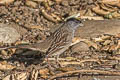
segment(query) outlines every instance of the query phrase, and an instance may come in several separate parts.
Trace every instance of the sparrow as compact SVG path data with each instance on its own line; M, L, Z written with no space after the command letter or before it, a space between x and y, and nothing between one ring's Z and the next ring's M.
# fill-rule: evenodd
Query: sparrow
M27 49L39 51L46 54L47 57L51 56L55 56L59 57L59 55L63 53L65 51L71 46L72 42L72 40L74 37L75 30L79 27L83 26L83 23L81 22L82 21L76 18L70 18L68 19L62 23L62 25L54 32L47 38L42 42L38 43L31 44L27 45L21 45L6 47L0 47L0 50L12 48L18 48Z

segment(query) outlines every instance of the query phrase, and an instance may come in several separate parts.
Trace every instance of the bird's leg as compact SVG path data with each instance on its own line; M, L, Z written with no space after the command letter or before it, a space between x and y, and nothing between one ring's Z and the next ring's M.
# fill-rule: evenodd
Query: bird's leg
M50 63L48 59L49 57L49 53L47 56L46 54L45 60L46 58L46 62L48 63L49 66L50 64Z
M55 61L60 67L61 65L59 61L59 56L61 55L55 55L54 57L55 59ZM46 57L46 62L47 62L49 67L51 67L51 64L48 58L49 58L49 53Z
M61 55L56 55L55 58L57 64L61 67L62 67L61 63L59 61L59 56Z
M56 55L55 58L57 64L60 64L59 59L59 55Z

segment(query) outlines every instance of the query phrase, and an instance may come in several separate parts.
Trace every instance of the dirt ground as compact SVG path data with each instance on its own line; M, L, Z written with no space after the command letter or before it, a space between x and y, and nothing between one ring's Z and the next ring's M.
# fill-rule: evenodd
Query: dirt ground
M99 44L101 49L97 49L95 48L97 47L92 44L92 47L87 45L85 42L81 42L71 47L60 56L60 62L62 67L58 66L54 58L49 58L51 66L48 65L44 59L45 54L43 54L37 51L19 49L15 49L1 50L0 55L0 79L7 80L46 80L50 79L59 80L120 80L119 73L115 73L116 71L120 71L119 54L113 54L114 50L110 51L106 51L101 48L103 47L107 47L102 44L105 44L105 41L101 42L99 42L95 44ZM53 32L57 29L65 18L71 15L78 13L82 10L86 10L90 9L94 7L97 0L44 0L16 0L12 2L7 4L0 4L0 22L4 29L4 24L15 29L17 32L13 34L9 32L8 34L12 34L10 38L8 40L13 38L13 40L9 43L5 43L4 39L2 44L1 42L0 45L3 46L8 46L15 45L23 43L35 43L40 42L46 39ZM120 39L113 36L106 35L110 38L106 40L111 40L110 45L116 44L116 41L120 41L118 40ZM73 72L71 71L76 71L78 70L84 70L86 71ZM13 36L17 35L20 37L15 37ZM70 70L71 74L67 74ZM61 73L65 73L64 75Z

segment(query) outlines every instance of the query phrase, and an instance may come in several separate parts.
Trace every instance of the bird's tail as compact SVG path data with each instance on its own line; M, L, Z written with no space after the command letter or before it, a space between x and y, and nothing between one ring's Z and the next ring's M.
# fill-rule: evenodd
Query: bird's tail
M18 46L14 46L4 47L0 47L0 50L3 50L13 48L17 48L26 49L30 46L28 45L16 45Z

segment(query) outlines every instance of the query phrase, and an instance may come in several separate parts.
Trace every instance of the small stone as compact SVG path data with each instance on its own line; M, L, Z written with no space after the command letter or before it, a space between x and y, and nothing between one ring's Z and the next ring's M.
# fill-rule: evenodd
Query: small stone
M85 43L83 42L79 42L79 43L73 46L72 47L71 49L73 53L75 52L79 52L88 51L89 50L89 46Z
M5 50L1 50L1 54L5 56L9 55L8 54Z
M120 70L120 64L116 64L114 67L115 69Z
M19 39L20 38L20 34L15 30L17 29L14 29L11 25L3 24L5 23L0 23L0 42L7 43L13 43Z

